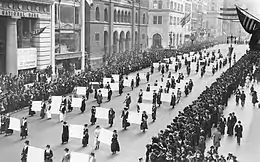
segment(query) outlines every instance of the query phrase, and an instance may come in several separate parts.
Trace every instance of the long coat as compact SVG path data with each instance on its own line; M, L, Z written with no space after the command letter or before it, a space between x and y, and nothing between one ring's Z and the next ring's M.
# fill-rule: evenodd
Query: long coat
M48 153L45 149L44 154L44 162L53 162L53 158L52 160L53 156L53 152L51 149Z
M70 162L70 158L71 158L70 154L66 154L68 155L64 155L62 159L62 162Z
M20 135L22 137L24 137L28 136L28 130L27 126L27 122L26 120L23 124L22 122Z
M108 114L108 118L109 120L108 119L109 124L113 124L113 121L115 117L115 111L113 110L109 110Z
M118 135L117 134L113 134L111 142L111 152L121 151L120 150L120 148L118 140Z
M87 146L88 144L89 138L88 129L86 128L84 128L83 133L82 144L83 146Z
M21 161L23 162L27 162L28 148L27 146L26 148L24 147L21 154Z
M62 143L67 142L68 142L69 138L69 126L67 125L63 125L62 139Z
M242 138L243 126L241 125L236 125L235 128L235 136Z

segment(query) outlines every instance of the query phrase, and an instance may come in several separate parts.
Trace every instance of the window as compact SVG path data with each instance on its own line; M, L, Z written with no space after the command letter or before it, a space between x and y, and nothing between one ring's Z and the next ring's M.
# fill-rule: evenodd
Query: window
M125 11L124 22L127 23L128 21L128 15L127 11Z
M99 33L95 33L95 41L99 41L100 40L100 36Z
M124 22L124 11L122 11L121 14L121 22Z
M173 25L173 18L174 17L170 16L170 25Z
M153 16L153 24L157 24L157 16Z
M162 9L163 5L163 1L161 0L158 2L158 9Z
M114 22L118 21L117 20L117 12L118 11L114 10Z
M100 16L99 7L96 7L96 11L95 15L96 21L100 21ZM73 16L73 15L72 14L72 16Z
M146 24L146 16L147 15L143 14L143 24Z
M178 16L177 20L177 24L178 26L180 22L178 21L180 21Z
M128 12L128 22L131 23L131 14L132 13Z
M157 0L154 0L153 3L153 8L156 9L158 8L158 5Z
M138 23L138 13L136 11L135 18L135 23Z
M174 4L172 0L170 4L170 9L173 9Z
M173 21L173 25L176 25L176 17L174 17Z
M177 10L177 4L178 3L174 2L174 10Z
M80 24L80 7L75 7L75 24Z
M142 34L142 39L145 39L145 34Z
M65 53L76 52L80 51L80 32L76 31L69 31L71 32L66 31L62 31L60 32L56 32L55 35L55 53Z
M108 22L108 13L107 8L105 8L104 13L104 21Z
M180 4L178 2L177 11L180 11Z
M162 24L162 16L158 16L158 24Z
M181 12L183 12L183 4L181 4Z

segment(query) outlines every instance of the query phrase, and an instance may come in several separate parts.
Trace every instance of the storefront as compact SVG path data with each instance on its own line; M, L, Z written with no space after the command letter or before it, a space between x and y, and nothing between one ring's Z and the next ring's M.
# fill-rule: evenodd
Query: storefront
M51 48L51 41L50 22L51 24L50 8L51 0L41 0L40 4L37 0L28 0L24 1L20 0L15 1L5 0L0 0L0 31L0 73L8 73L17 74L19 70L24 70L37 68L40 69L46 68L50 64Z

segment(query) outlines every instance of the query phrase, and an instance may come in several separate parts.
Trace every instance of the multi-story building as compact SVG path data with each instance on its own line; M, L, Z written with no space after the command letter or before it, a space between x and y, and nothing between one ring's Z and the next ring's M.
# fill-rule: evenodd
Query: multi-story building
M8 73L17 74L19 70L29 70L37 68L40 69L46 68L50 64L51 60L50 54L51 48L51 32L50 28L51 24L51 0L41 0L40 2L37 0L18 0L14 1L6 0L0 0L0 31L0 73ZM40 35L36 33L41 33Z
M167 1L163 0L151 0L149 4L149 14L148 35L148 44L149 48L157 48L161 47L166 48L172 47L177 48L177 47L182 45L184 41L185 28L181 26L180 22L183 17L184 17L184 13L185 5L184 0L171 0Z
M92 1L94 2L93 6L87 6L86 11L86 52L90 54L89 57L91 65L95 67L101 63L107 56L118 53L127 51L142 50L147 49L147 45L148 9L148 4L149 0L100 0L98 1Z
M190 15L190 19L188 20L186 25L184 26L185 30L185 34L184 38L185 37L184 41L189 41L189 39L191 35L191 25L192 9L192 0L185 0L185 9L184 13L185 11L185 16Z

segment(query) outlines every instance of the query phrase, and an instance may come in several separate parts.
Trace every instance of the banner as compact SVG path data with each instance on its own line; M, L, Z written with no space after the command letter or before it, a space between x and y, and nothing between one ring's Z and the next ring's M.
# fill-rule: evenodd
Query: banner
M77 90L76 94L77 92L77 95L80 95L85 96L86 94L86 87L78 87L76 88Z
M139 75L140 79L146 81L146 73L139 73Z
M134 112L130 112L129 110L128 121L129 122L135 124L141 125L141 120L142 114L140 113Z
M75 108L80 108L82 104L82 98L72 98L72 101L71 106Z
M191 71L196 71L197 67L197 64L194 62L192 62L190 66L191 67Z
M160 67L159 66L159 63L153 63L153 67L156 68Z
M76 125L70 124L69 127L69 137L82 139L83 138L83 134L84 126L82 125Z
M79 153L75 152L71 152L71 155L70 162L89 162L90 156L87 154Z
M99 141L110 146L111 145L112 135L113 137L113 132L109 130L102 128L101 127L100 133L98 138L98 142Z
M54 114L60 114L60 110L59 112L62 100L62 96L52 96L52 97L51 101L52 99L51 106L51 113Z
M112 91L119 91L119 83L110 83L110 87Z
M152 114L152 110L153 104L149 103L139 103L140 112L143 112L144 111L148 114Z
M22 70L27 69L36 68L37 66L37 49L35 48L18 48L17 51L17 60L18 70Z
M113 74L112 77L113 78L115 82L119 82L119 75L115 74Z
M15 118L11 117L10 116L10 121L9 128L7 129L11 129L16 131L20 131L21 122L20 119Z
M96 112L95 117L99 119L104 119L108 120L108 115L109 109L106 108L96 107Z
M164 102L171 102L171 94L173 93L166 93L168 94L164 93L161 93L161 101Z
M45 162L44 159L44 149L34 147L30 146L28 146L28 149L27 162L37 162L35 161L40 162Z
M145 100L152 101L153 99L153 92L149 92L143 91L143 100Z
M41 111L41 105L42 101L32 101L32 106L31 110L34 111Z
M127 87L131 87L131 80L128 80L124 79L123 84L123 86Z

